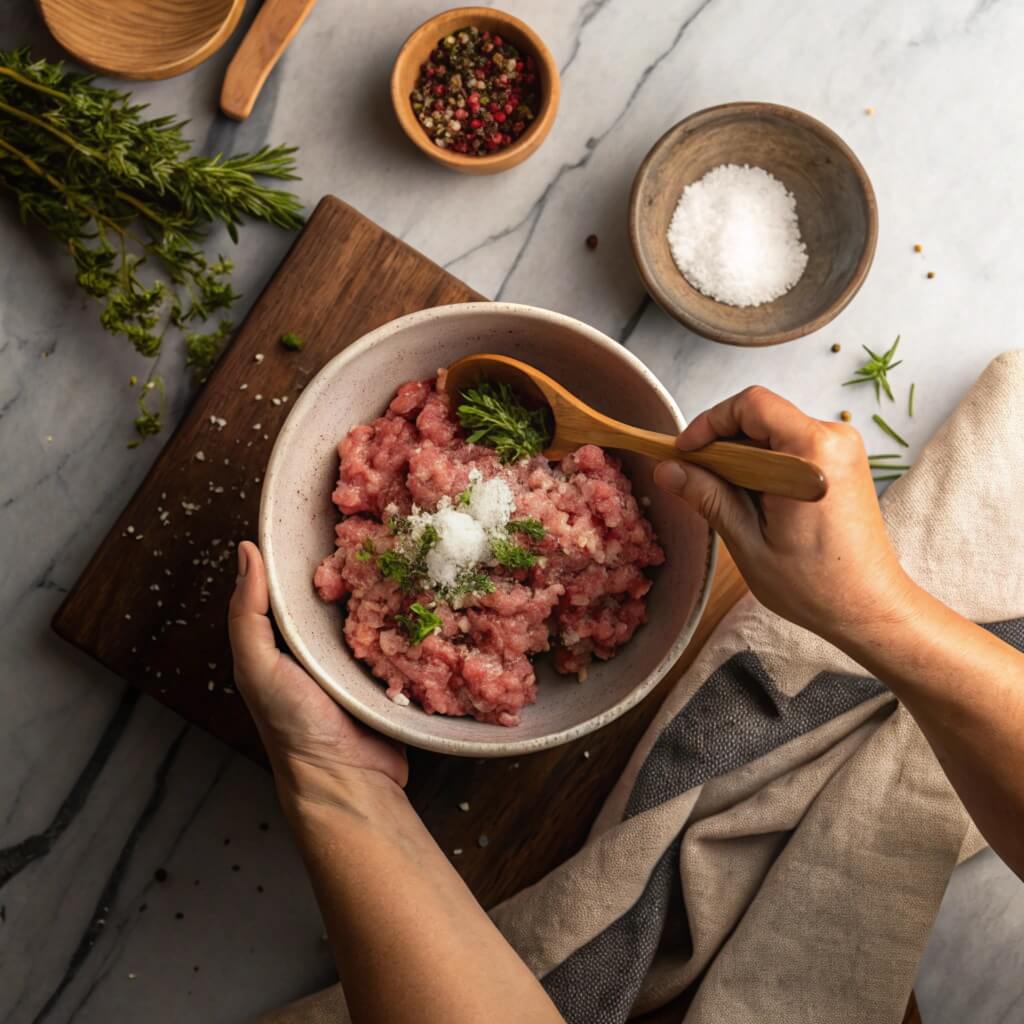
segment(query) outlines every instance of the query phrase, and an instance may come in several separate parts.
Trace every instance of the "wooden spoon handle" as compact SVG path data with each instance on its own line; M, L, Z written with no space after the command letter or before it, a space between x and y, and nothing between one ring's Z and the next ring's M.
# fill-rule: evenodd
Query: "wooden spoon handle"
M804 501L819 501L827 492L827 482L820 468L812 462L791 454L777 452L738 442L716 441L696 451L684 452L676 449L673 456L680 461L688 462L707 468L728 481L743 488Z
M632 450L660 460L673 459L706 467L734 485L761 492L806 501L819 501L827 492L827 483L819 466L800 457L757 447L747 443L732 441L715 441L696 451L684 452L676 447L672 436L607 421L608 426L587 424L589 439L593 443Z
M227 69L221 92L220 107L224 114L236 120L243 120L249 116L268 76L316 3L316 0L265 0Z

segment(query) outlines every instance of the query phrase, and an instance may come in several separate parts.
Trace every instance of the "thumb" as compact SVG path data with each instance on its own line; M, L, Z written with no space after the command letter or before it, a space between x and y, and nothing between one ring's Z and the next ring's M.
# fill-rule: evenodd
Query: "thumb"
M749 496L707 470L690 464L684 465L676 461L664 461L655 468L654 481L665 490L682 498L718 533L728 542L736 540L740 534L748 528L756 514Z
M265 569L259 549L252 542L244 541L238 547L238 576L229 607L229 633L236 670L236 679L258 678L260 673L273 667L278 654L271 624L267 615L269 603Z

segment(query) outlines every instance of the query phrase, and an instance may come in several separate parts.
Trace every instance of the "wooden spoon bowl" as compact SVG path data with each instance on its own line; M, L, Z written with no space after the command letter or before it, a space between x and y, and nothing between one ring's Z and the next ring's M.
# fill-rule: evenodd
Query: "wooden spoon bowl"
M215 53L226 41L238 23L246 0L37 0L44 21L57 42L82 63L105 74L132 79L163 79L188 71Z
M672 436L634 427L609 418L580 400L546 374L516 359L496 354L475 354L460 359L448 368L444 389L449 395L458 396L467 388L485 379L503 382L514 388L524 401L547 405L555 422L551 446L542 454L551 459L560 459L585 444L628 450L660 460L674 460L703 466L737 486L765 493L806 501L819 501L827 492L827 482L819 467L805 459L736 441L716 441L696 451L682 451L676 447Z

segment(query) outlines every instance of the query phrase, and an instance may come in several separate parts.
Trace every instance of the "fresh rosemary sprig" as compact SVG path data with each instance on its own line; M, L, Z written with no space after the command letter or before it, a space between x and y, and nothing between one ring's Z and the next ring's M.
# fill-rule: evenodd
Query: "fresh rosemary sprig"
M435 613L416 601L409 608L410 615L399 614L394 617L409 639L412 645L418 645L430 635L441 630L443 624L441 618Z
M880 355L866 346L862 346L868 354L870 358L866 364L857 370L854 378L845 382L842 386L846 386L873 382L877 400L880 404L880 397L882 390L894 402L894 397L888 379L888 372L901 364L902 360L893 362L893 358L896 352L901 336L897 336L892 346L884 353Z
M230 286L231 260L209 260L201 247L212 225L223 224L234 241L245 217L263 220L292 231L302 224L302 205L292 193L258 184L256 177L295 180L294 148L267 146L255 153L208 157L189 155L190 145L181 132L185 123L169 117L144 118L145 106L131 103L130 94L96 85L92 76L66 72L61 64L32 59L28 50L0 51L0 189L12 194L23 221L36 221L60 242L72 260L77 285L104 305L99 320L109 333L126 337L141 355L155 357L169 328L184 335L187 363L201 379L214 363L233 326L224 314L239 297ZM160 430L160 413L147 408L150 388L141 394L136 430L142 438ZM213 316L219 320L213 330L195 329Z
M914 413L914 405L915 399L916 383L911 383L908 399L908 416L913 419Z
M482 381L474 388L467 389L461 394L462 402L456 409L462 427L470 432L467 441L494 448L503 463L512 463L539 453L550 444L551 434L547 415L543 409L530 410L523 406L509 386L502 382Z

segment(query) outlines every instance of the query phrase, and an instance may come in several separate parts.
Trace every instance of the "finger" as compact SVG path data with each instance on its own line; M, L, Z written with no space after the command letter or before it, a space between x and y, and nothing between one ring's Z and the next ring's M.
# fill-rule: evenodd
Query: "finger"
M677 439L677 446L683 450L694 450L719 439L741 435L758 442L764 443L774 450L789 450L800 446L816 422L787 400L763 387L755 386L744 390L700 414Z
M278 655L271 624L267 616L269 602L264 564L258 548L250 542L244 541L238 547L238 576L229 607L229 634L236 667L236 675L248 676L272 666Z
M667 491L681 497L729 543L735 543L747 532L756 526L757 514L749 495L702 468L667 460L656 467L654 475L656 483Z

